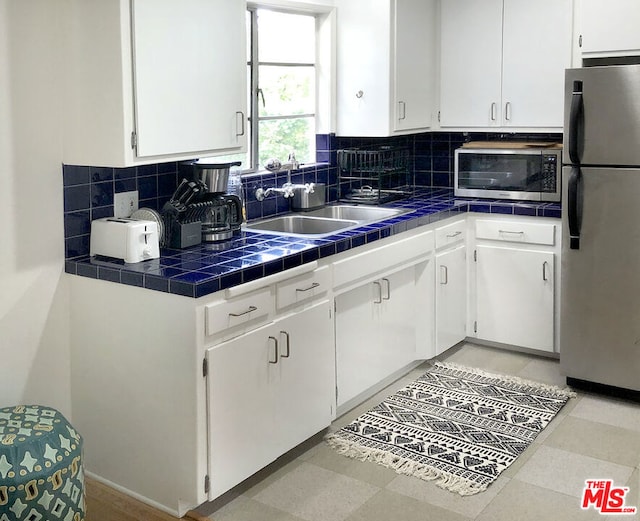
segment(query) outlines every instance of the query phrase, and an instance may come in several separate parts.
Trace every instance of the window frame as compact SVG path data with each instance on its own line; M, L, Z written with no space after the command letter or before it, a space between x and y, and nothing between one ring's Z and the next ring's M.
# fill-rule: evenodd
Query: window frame
M250 18L248 41L249 55L247 63L249 80L248 85L249 90L248 97L250 105L249 109L250 133L248 140L247 153L250 167L242 172L247 174L254 173L264 170L263 165L259 165L259 125L261 121L290 120L302 118L314 118L314 133L318 133L318 89L319 85L318 78L318 18L320 13L313 11L289 9L259 4L248 4L247 8ZM259 62L258 27L258 10L268 10L282 13L309 16L315 18L315 31L316 45L314 62ZM313 67L315 80L315 98L314 103L315 109L313 113L296 114L272 116L261 116L259 107L261 91L259 84L259 66L302 67ZM314 157L308 164L316 162ZM284 161L288 158L277 158Z

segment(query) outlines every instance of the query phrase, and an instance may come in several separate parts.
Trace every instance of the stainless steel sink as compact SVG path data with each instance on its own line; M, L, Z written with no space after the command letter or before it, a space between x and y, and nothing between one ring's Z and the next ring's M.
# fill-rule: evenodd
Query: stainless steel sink
M358 225L359 223L354 220L315 217L295 214L297 215L286 215L248 224L245 229L249 231L256 231L268 233L280 233L296 235L315 236L329 235Z
M337 219L355 220L362 224L366 222L373 222L393 217L402 214L407 213L407 210L395 208L378 207L368 206L342 205L333 205L305 213L305 215L310 216Z
M267 219L247 224L245 228L248 231L277 234L294 235L309 237L323 237L363 225L379 221L409 212L412 210L393 208L347 205L334 205L301 214L297 213Z

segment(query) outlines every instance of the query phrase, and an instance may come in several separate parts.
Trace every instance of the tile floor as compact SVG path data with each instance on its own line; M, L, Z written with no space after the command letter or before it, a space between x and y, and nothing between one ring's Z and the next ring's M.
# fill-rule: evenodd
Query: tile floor
M629 487L625 506L640 506L640 404L579 392L577 398L572 398L535 441L485 492L465 497L441 489L433 483L397 474L391 470L373 463L361 462L339 455L324 443L320 434L289 453L215 502L201 506L197 511L215 521L454 521L549 520L640 519L640 516L618 515L602 516L593 510L581 511L580 500L585 479L594 478L613 479L615 484ZM564 382L557 361L525 354L466 344L446 352L442 360L562 386ZM421 375L426 366L420 366L363 404L336 420L328 430L337 430L393 392Z

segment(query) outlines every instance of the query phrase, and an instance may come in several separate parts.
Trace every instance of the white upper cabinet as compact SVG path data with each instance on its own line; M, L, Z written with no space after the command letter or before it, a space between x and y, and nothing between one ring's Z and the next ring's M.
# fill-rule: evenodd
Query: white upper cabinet
M443 0L441 4L440 83L440 126L445 127L484 127L497 124L497 114L501 88L502 28L502 0Z
M580 16L582 23L580 32L582 36L581 41L581 52L586 57L640 55L640 3L636 0L610 0L606 2L599 0L582 0Z
M67 17L66 90L65 108L64 163L124 166L243 150L246 146L246 25L245 1L209 0L69 0Z
M337 134L345 136L384 136L406 133L430 128L433 114L435 75L436 0L337 0Z
M213 0L193 0L177 2L173 0L133 0L133 38L135 110L138 139L137 154L142 157L199 152L205 150L238 148L243 144L246 85L245 7L243 1Z
M440 76L440 126L450 128L508 128L512 131L532 129L541 130L556 130L563 127L563 112L564 69L571 66L572 12L572 0L540 0L533 2L526 0L446 0L441 2Z

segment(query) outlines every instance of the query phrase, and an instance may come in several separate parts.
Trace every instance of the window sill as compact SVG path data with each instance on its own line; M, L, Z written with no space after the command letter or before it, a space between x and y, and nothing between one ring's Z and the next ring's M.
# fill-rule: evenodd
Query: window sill
M264 175L275 174L279 175L286 174L287 170L280 170L276 172L271 171L266 169L260 169L262 170L252 171L240 172L242 179L251 180L251 179L264 176ZM291 174L308 171L310 169L314 169L319 167L323 168L332 166L329 162L314 162L312 163L307 163L303 164L297 169L291 170Z

